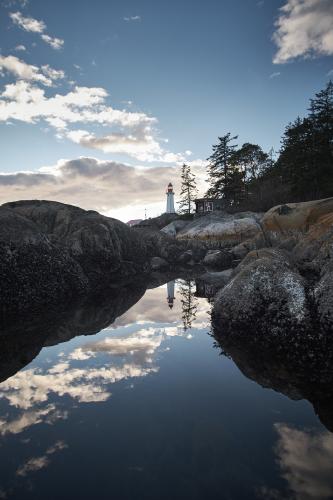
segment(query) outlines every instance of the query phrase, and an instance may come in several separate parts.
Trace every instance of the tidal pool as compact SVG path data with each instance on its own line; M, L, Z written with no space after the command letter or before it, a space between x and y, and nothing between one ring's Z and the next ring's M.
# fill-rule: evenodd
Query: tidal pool
M3 381L0 385L0 498L45 500L76 499L152 500L189 499L333 499L333 434L322 425L311 404L290 390L287 396L255 382L256 374L246 377L231 358L223 355L210 331L210 302L191 280L177 280L145 292L128 286L123 295L116 293L107 303L95 303L93 308L83 307L57 319L21 325L19 343L14 340L15 330L0 340Z

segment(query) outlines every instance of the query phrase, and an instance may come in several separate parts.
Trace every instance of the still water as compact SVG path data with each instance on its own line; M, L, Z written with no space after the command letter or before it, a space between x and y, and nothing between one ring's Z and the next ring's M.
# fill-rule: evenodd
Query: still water
M309 401L289 397L246 377L231 359L222 354L210 332L210 301L199 297L194 282L178 280L144 292L130 287L112 297L109 302L79 308L70 314L31 325L22 325L19 334L20 345L3 342L5 352L0 389L0 453L1 457L0 498L19 499L98 499L133 500L183 499L333 499L333 435L321 424Z

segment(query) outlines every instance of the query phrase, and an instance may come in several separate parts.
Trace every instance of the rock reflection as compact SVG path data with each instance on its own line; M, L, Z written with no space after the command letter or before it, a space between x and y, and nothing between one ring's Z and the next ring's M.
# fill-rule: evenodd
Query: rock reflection
M316 332L306 336L301 335L297 332L289 332L284 337L271 335L267 336L258 335L249 328L248 336L241 335L236 331L228 335L219 329L218 325L214 323L213 328L215 338L223 353L232 359L245 376L253 380L264 387L271 388L296 400L305 398L310 401L321 421L327 429L333 432L333 337Z
M56 311L46 311L44 315L19 317L17 322L1 325L0 346L0 381L7 379L33 360L44 346L49 346L68 341L75 336L84 335L93 335L114 322L116 318L122 315L142 297L146 289L144 285L123 286L109 292L107 296L91 298L76 304L71 304L67 310L63 307Z
M0 386L0 399L7 404L8 414L5 418L0 418L0 435L19 434L34 425L42 423L51 425L68 417L68 403L65 409L59 399L65 396L74 402L83 403L94 403L106 401L111 395L111 384L149 375L157 372L159 368L154 361L155 354L167 338L185 335L180 323L180 316L186 314L186 331L191 325L196 316L197 306L194 301L191 281L182 281L176 287L182 299L176 301L177 307L171 310L165 303L165 294L174 298L175 282L155 290L148 290L144 298L140 302L147 286L124 286L105 298L79 304L70 310L25 321L24 328L13 325L5 331L0 340L5 347L0 353L3 358L8 357L7 363L2 365L1 375L3 380ZM33 366L15 373L37 355L43 346L49 347L77 336L93 334L101 330L105 333L97 339L80 341L78 346L71 348L64 344L64 351L49 365ZM203 320L204 311L199 312ZM203 326L199 323L195 326Z
M283 476L286 480L290 489L297 500L326 500L333 498L333 477L332 473L333 455L333 436L330 432L313 433L296 429L284 424L276 424L275 427L279 437L276 452L280 468Z

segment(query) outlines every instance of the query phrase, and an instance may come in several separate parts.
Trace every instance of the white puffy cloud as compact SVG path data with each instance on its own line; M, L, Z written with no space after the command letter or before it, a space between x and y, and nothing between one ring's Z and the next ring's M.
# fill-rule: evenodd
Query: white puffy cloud
M0 95L0 121L16 120L28 123L34 123L45 122L55 129L59 138L66 138L85 147L102 151L106 153L115 153L126 154L141 161L173 163L185 161L190 152L183 153L172 153L164 149L156 138L154 127L157 122L156 118L143 113L116 109L106 103L107 93L105 89L98 87L85 87L75 86L73 90L62 94L58 93L48 97L43 89L26 80L34 80L49 86L53 85L56 81L65 77L64 71L54 69L47 65L43 65L40 69L35 66L28 65L14 56L0 57L0 68L6 69L20 79L16 82L5 85L4 89ZM75 130L74 125L83 124L98 127L102 126L112 128L111 132L100 136L93 132L80 128Z
M36 33L42 33L46 29L46 25L43 21L39 21L33 18L23 16L22 13L18 12L13 12L15 13L10 13L9 15L14 24L18 25L21 28L26 31Z
M14 24L15 24L25 31L34 33L39 34L44 42L45 42L53 48L57 50L62 48L64 44L64 40L60 39L61 38L52 37L45 32L47 27L43 20L37 20L31 17L22 16L24 15L19 12L14 12L9 14L10 17Z
M50 35L46 34L42 34L41 37L43 41L50 45L53 49L58 50L62 48L64 44L64 40L61 39L56 37L51 37Z
M112 216L117 216L113 211L129 207L133 218L138 206L148 207L153 204L160 203L160 214L165 208L165 188L169 182L173 182L176 194L176 201L180 186L180 168L172 166L160 167L135 167L120 163L109 161L101 161L95 158L87 157L82 157L74 160L60 160L55 166L45 167L36 172L23 172L0 174L0 197L3 202L21 199L33 198L55 200L80 206L86 209L93 209ZM204 180L205 176L205 166L199 162L195 168L192 164L193 171L197 174L200 192L204 191L206 187Z
M285 424L274 424L279 436L278 444L276 449L279 464L282 470L283 476L287 481L295 499L300 500L330 500L333 496L333 478L332 474L333 452L333 436L330 432L313 433L299 430L291 427Z
M26 47L22 44L18 45L15 47L16 52L17 51L26 51Z
M276 64L281 64L300 57L312 57L333 54L333 4L332 0L288 0L280 10L280 15L275 24L276 30L273 37L278 49L272 61Z
M37 66L30 65L21 60L15 56L10 55L8 56L4 56L0 55L0 73L5 71L15 76L20 80L35 81L39 82L47 86L52 86L52 78L49 71L56 71L48 66L43 67L47 70L44 75Z
M65 78L65 72L62 70L57 70L51 67L47 64L41 66L41 69L44 74L52 80L56 80Z

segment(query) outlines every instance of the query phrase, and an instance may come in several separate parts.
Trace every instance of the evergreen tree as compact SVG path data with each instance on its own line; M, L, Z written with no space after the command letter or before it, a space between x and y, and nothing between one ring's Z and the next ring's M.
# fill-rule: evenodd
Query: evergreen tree
M314 99L310 100L310 114L309 118L312 126L312 151L311 164L315 180L316 191L321 195L332 195L333 183L333 82L329 81L325 89L316 94Z
M209 163L208 168L208 180L210 184L210 187L205 196L215 198L223 198L229 203L235 200L235 194L240 181L241 176L233 160L234 156L234 152L237 146L237 145L231 143L238 138L236 136L232 138L230 132L221 137L218 137L219 143L213 146L213 152L209 158L207 159Z
M181 172L181 186L179 206L179 213L186 213L190 214L192 209L193 203L197 196L197 190L195 177L192 173L189 165L183 164Z
M233 156L233 161L241 170L243 172L244 180L247 183L257 179L264 171L268 165L269 156L265 153L259 145L255 144L248 143L244 143L241 148L236 151Z
M314 99L310 101L309 115L305 118L298 118L287 126L282 139L282 144L279 158L276 165L276 174L280 176L283 183L290 186L291 196L297 201L332 196L333 192L333 85L330 80L325 89L316 94Z

